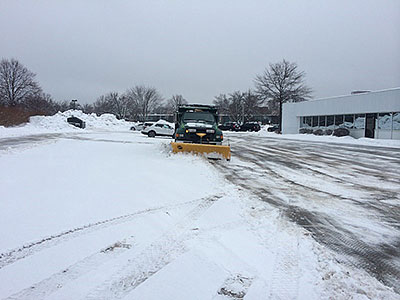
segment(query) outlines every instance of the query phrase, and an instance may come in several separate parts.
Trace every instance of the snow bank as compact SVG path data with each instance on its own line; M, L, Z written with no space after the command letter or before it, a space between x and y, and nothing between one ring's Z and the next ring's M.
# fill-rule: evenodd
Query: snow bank
M123 120L119 120L112 114L104 114L98 117L95 113L90 114L86 114L79 110L69 110L65 112L59 112L52 116L31 116L29 123L20 126L5 128L7 127L0 126L0 138L20 136L24 135L57 132L71 132L80 131L83 130L67 123L67 118L73 116L77 117L86 122L86 126L85 130L98 130L123 131L129 130L134 123Z
M268 132L267 130L269 126L268 125L263 127L259 132L249 133L245 133L246 134L250 134L262 137L265 137L281 139L289 139L305 141L335 143L346 144L363 145L385 147L391 147L400 148L400 140L379 139L361 138L357 139L350 136L339 137L331 136L319 136L311 134L277 134L273 132ZM244 133L233 133L236 134L244 134Z

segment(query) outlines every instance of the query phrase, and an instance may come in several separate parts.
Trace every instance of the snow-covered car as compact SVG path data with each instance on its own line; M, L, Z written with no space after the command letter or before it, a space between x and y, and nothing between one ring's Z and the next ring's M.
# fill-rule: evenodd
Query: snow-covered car
M144 126L144 125L143 123L139 123L137 124L136 124L132 126L131 126L130 130L135 131L139 131L143 130Z
M169 136L173 137L174 133L174 129L171 125L164 123L156 123L152 125L145 128L141 131L141 133L149 136L149 137L162 136Z

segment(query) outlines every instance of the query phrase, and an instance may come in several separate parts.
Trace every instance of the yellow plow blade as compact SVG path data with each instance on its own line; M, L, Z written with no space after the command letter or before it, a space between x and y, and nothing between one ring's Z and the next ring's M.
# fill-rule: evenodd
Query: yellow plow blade
M182 152L186 152L198 154L210 154L211 156L207 155L207 156L212 157L212 154L216 154L223 157L228 160L230 160L231 156L230 150L230 146L220 145L205 144L187 143L171 142L172 150L175 153Z

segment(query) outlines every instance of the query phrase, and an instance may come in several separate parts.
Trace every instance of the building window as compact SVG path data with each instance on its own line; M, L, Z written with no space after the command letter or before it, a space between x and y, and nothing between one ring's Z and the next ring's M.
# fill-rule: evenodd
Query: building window
M365 114L357 114L356 116L355 114L354 128L359 129L365 129Z
M344 127L347 128L353 128L354 126L354 115L345 115L344 118Z
M321 127L325 127L326 125L326 116L319 116L319 126Z
M318 121L318 116L313 116L312 119L312 126L314 127L318 127L319 122Z
M326 126L331 129L334 127L334 116L327 116Z
M400 112L396 112L394 113L393 114L393 130L400 130Z
M306 127L305 121L305 117L300 117L300 128L302 128Z
M392 114L390 113L379 113L378 118L378 128L381 129L391 130L392 128Z
M301 128L310 127L311 125L311 117L301 117L300 120L300 126Z
M306 117L305 118L305 123L308 125L305 127L311 127L312 125L312 120L310 116Z
M339 127L343 127L344 125L344 119L343 115L336 115L335 118L335 125Z

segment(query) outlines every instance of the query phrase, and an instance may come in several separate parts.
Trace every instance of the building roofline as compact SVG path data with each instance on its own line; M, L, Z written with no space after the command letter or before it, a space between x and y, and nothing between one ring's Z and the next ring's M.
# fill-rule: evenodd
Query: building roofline
M400 87L394 87L396 88L382 89L383 90L369 91L364 93L354 94L349 94L338 96L326 97L324 98L312 99L308 101L319 101L335 99L342 98L353 97L357 97L365 95L380 93L384 92L400 90ZM300 103L305 102L303 101L301 102L297 102L295 103Z

